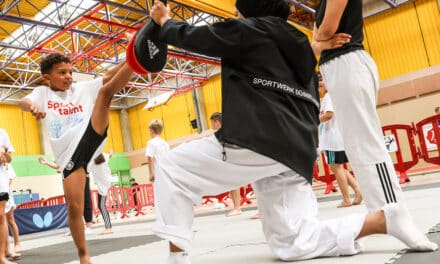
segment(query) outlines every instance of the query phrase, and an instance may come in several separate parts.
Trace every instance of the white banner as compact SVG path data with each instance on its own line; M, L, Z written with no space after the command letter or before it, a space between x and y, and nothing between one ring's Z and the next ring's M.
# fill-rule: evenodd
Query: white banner
M437 150L436 140L433 128L432 123L430 123L423 126L423 137L425 141L426 146L428 151Z
M175 92L176 91L169 91L171 92L166 92L160 95L149 99L143 110L148 109L150 109L162 104L166 103L171 97Z

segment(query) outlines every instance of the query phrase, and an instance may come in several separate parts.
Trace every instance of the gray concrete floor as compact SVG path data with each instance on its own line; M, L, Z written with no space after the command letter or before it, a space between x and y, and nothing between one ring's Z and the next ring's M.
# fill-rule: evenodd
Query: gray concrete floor
M238 216L226 218L224 210L217 210L212 206L205 208L198 209L198 215L195 219L193 249L190 253L192 264L249 263L255 264L282 263L273 256L268 248L261 231L261 225L259 220L249 220L257 211L254 203ZM102 229L101 223L94 227L94 233L87 237L94 264L129 263L165 263L167 256L167 242L157 239L151 232L154 215L150 213L147 216L114 221L114 233L109 235L97 235ZM405 246L401 242L391 237L377 235L369 237L363 240L365 250L361 254L349 257L325 258L295 262L299 263L341 264L350 263L362 264L389 263L400 263L411 264L416 258L419 264L440 263L440 252L418 254L411 260L405 261L406 254L398 254ZM42 264L79 263L76 259L75 249L70 237L63 234L68 230L64 229L22 236L22 259L16 262L22 264ZM408 207L420 229L427 232L440 222L440 173L435 173L412 177L412 183L404 185L404 192ZM353 213L366 211L363 205L344 208L336 208L340 198L338 194L323 195L321 189L315 191L319 201L319 219L329 219ZM440 233L435 233L432 237L436 242L440 243Z

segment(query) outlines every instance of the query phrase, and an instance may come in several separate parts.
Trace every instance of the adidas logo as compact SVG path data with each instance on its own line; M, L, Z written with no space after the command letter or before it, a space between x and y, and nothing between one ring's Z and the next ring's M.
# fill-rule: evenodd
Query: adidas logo
M147 41L149 54L151 61L158 52L159 54L159 49L157 47L152 41L148 40Z

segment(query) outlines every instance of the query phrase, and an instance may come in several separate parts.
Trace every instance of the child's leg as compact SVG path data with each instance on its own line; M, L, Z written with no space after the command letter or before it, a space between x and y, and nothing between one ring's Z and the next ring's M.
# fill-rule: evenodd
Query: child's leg
M339 188L340 188L343 200L342 201L338 206L339 207L344 207L351 206L352 204L349 196L348 181L348 180L345 173L345 169L343 168L343 164L329 164L330 168L332 172L334 172Z
M110 107L111 101L114 95L122 89L127 84L131 77L132 73L127 64L125 63L112 79L107 82L100 90L97 97L91 119L91 123L93 128L97 134L102 135L104 134L108 126L109 122L109 117Z
M68 209L68 222L72 237L76 245L81 264L90 263L89 254L86 243L85 237L83 216L84 204L84 190L86 174L84 168L80 167L70 174L63 182L64 192Z
M6 215L8 224L11 229L14 240L14 252L18 253L20 251L20 247L19 230L17 225L15 221L14 214L14 209L12 208ZM12 198L13 197L9 198L12 199Z
M15 264L15 263L8 261L5 254L6 254L6 250L8 246L7 235L8 237L7 230L7 222L5 212L6 200L1 200L0 203L0 264ZM0 199L2 195L0 193Z
M84 192L84 210L83 214L87 229L88 228L92 228L93 222L93 213L92 202L90 192L90 178L87 176L86 178Z

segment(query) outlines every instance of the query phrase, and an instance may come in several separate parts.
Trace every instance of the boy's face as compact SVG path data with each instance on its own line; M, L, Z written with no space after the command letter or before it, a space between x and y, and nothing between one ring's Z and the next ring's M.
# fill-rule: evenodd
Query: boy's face
M211 120L211 126L213 130L219 130L221 128L221 124L220 121L216 120Z
M72 76L72 64L68 63L60 62L62 63L54 64L51 71L51 72L43 75L43 77L47 82L50 88L55 91L64 91L69 90L71 86L73 81Z
M319 84L318 90L321 95L324 95L327 91L326 86L323 80L321 80L320 79Z

